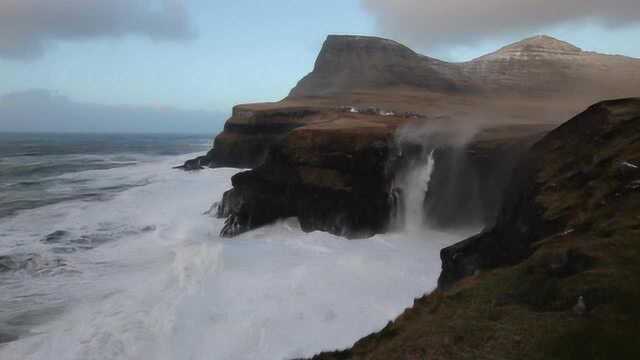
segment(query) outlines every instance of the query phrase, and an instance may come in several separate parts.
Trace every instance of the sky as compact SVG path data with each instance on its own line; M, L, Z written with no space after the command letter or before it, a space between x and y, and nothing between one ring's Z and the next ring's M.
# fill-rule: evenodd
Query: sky
M584 49L640 57L640 0L568 0L552 2L541 0L448 0L330 0L318 1L296 0L237 0L231 1L209 0L0 0L0 131L36 129L74 131L78 126L65 123L63 112L56 121L41 120L28 122L15 120L16 114L37 109L77 109L106 112L113 111L151 131L187 131L186 121L199 131L218 128L236 103L280 100L311 68L327 34L359 34L393 38L424 54L450 61L466 61L528 36L547 34L570 42ZM140 114L141 109L147 114L161 112L176 115L175 126L157 124ZM97 115L93 125L87 123L81 130L109 131L109 120ZM34 120L40 114L27 114Z

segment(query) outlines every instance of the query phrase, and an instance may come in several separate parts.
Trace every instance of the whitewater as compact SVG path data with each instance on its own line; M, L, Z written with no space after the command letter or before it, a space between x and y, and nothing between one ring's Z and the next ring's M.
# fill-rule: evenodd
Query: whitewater
M98 199L74 199L22 211L0 219L0 255L10 254L24 264L14 271L0 272L0 334L11 340L0 345L0 359L291 359L311 356L322 351L345 348L369 333L380 330L422 295L435 287L440 268L439 250L464 236L431 231L401 232L360 240L348 240L322 232L302 233L296 219L288 219L229 240L218 237L224 222L205 213L231 187L230 178L238 169L209 169L188 174L171 168L194 155L168 156L127 166L61 174L60 187L80 185L84 188L120 188L120 192ZM70 191L54 188L48 191Z

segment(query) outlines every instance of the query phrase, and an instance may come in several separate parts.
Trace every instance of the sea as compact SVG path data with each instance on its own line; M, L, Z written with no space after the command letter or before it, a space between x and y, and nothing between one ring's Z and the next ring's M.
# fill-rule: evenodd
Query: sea
M290 359L310 357L319 352L346 348L362 337L379 330L413 304L414 299L435 288L440 269L439 249L465 237L461 234L448 234L426 229L419 231L402 231L361 240L349 240L321 232L303 233L296 219L287 219L232 239L223 239L218 235L225 221L211 216L211 208L231 186L230 178L242 169L223 168L186 172L172 168L208 150L209 135L79 134L0 134L0 360L44 359L214 359L229 360Z

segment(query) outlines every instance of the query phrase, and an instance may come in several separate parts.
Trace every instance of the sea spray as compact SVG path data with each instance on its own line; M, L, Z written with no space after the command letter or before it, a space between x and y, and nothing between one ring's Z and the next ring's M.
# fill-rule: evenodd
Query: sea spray
M62 260L60 271L35 276L27 272L6 272L1 275L8 285L0 291L0 333L14 330L4 326L28 318L18 340L0 346L0 359L193 359L277 359L309 357L321 351L348 347L360 338L380 329L397 316L418 297L435 287L440 268L439 250L463 237L424 230L419 237L430 241L408 241L404 233L380 235L364 240L349 240L321 232L303 233L295 220L291 219L249 232L231 240L224 240L217 236L225 221L202 214L231 187L230 178L239 170L227 169L208 169L192 175L170 169L171 165L185 159L168 159L122 168L77 173L70 176L105 185L141 183L102 201L70 201L24 211L14 217L0 219L0 233L6 235L0 246L3 254L24 253ZM83 237L110 233L110 240L93 248L69 253L54 253L58 245L40 241L56 230ZM426 165L422 179L427 179Z

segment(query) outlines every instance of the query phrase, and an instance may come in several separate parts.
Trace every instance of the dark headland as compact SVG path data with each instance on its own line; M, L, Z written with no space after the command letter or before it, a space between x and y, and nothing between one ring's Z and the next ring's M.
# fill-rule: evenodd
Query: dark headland
M281 102L237 105L210 153L185 164L187 170L206 166L251 168L232 177L233 189L227 192L217 208L218 216L228 219L221 235L231 237L284 218L298 217L304 231L325 231L350 238L364 238L389 231L402 194L395 184L396 175L427 154L432 154L436 164L423 206L428 225L444 230L473 226L484 228L480 234L442 250L443 269L437 291L415 301L414 306L380 332L364 338L348 350L318 355L316 359L640 359L640 200L640 86L640 59L586 52L564 41L545 36L532 37L466 63L450 63L423 56L392 40L357 36L328 36L313 70Z

